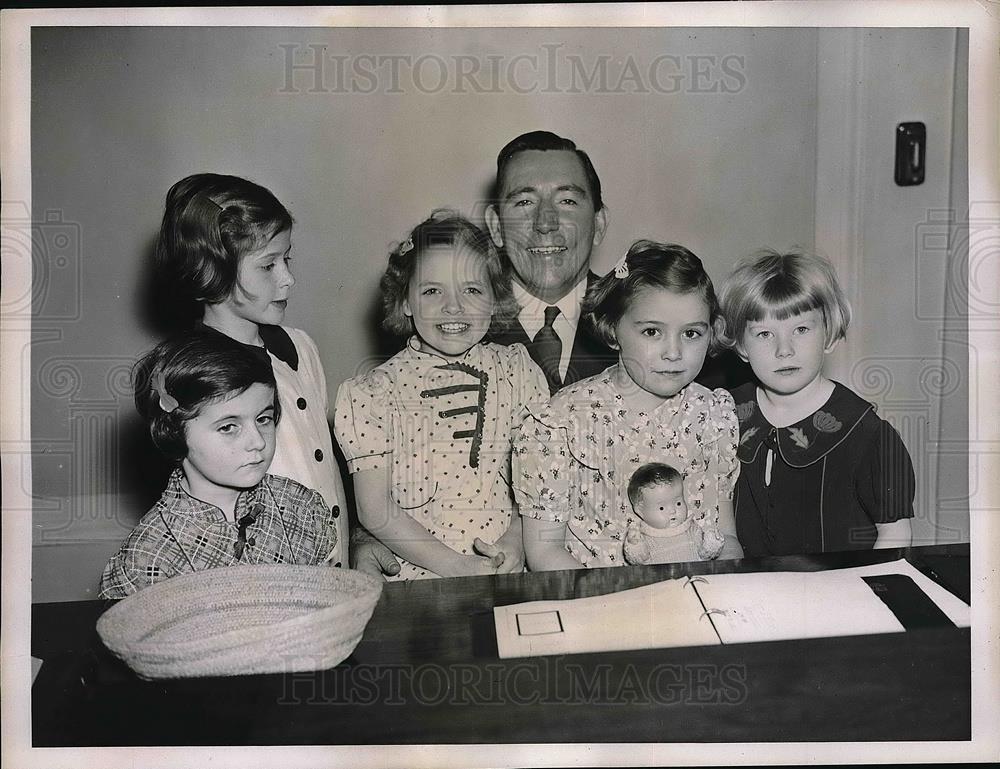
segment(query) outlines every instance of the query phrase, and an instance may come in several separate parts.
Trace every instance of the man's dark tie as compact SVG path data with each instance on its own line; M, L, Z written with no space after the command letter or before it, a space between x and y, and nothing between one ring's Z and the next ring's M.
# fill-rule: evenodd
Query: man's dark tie
M562 348L561 340L552 327L555 320L559 313L559 308L555 306L549 306L544 310L545 321L543 327L538 331L533 340L528 346L528 350L531 357L540 367L545 375L550 390L550 394L554 394L562 385L559 371Z

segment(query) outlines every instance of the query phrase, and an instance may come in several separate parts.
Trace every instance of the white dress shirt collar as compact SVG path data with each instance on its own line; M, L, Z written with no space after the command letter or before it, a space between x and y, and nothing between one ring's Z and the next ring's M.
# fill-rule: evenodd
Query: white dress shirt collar
M517 319L531 341L544 324L544 310L550 306L557 306L560 311L553 324L553 329L559 337L562 344L560 363L560 376L565 377L572 352L574 341L582 310L582 305L587 287L587 279L585 275L574 288L553 305L549 305L528 292L525 288L515 281L513 283L513 294L521 308Z

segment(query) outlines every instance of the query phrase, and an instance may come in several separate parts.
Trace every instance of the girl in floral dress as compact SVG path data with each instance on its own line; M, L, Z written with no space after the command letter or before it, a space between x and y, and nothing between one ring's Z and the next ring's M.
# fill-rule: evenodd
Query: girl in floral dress
M516 313L508 274L488 236L463 217L441 210L416 227L405 241L392 252L381 285L387 327L390 331L412 334L404 350L369 373L344 382L337 396L335 430L353 478L360 522L401 559L400 579L486 574L524 570L520 521L515 515L510 483L510 436L528 404L543 404L549 395L545 377L522 345L501 346L482 342L494 314Z
M514 437L514 485L523 525L525 555L532 570L624 565L623 546L628 526L638 522L627 495L628 480L636 469L649 462L665 462L681 471L687 502L702 533L706 557L738 557L743 554L735 535L731 498L738 471L736 448L738 428L732 397L723 389L709 390L694 381L712 344L719 315L713 286L699 259L683 247L638 240L612 272L600 279L588 294L586 306L603 338L619 352L619 362L600 374L562 389L541 409L532 409Z
M910 545L915 481L910 456L894 427L876 415L874 405L822 374L825 357L846 334L852 312L830 264L816 255L765 251L743 262L727 280L722 292L722 306L726 321L726 340L751 367L760 384L750 383L734 390L741 433L738 454L742 469L735 495L735 513L738 535L747 555L795 554Z

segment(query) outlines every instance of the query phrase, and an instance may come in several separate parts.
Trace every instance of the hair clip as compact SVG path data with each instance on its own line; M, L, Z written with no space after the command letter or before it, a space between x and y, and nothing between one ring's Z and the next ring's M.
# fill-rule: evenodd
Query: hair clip
M168 393L165 383L165 374L161 368L153 377L153 391L157 393L159 406L165 413L170 413L179 407L178 401Z
M617 279L625 279L629 274L629 269L627 261L628 257L627 251L615 266L614 269L614 274Z
M406 254L413 249L414 245L412 239L412 237L408 237L399 247L398 253L401 255L405 255Z

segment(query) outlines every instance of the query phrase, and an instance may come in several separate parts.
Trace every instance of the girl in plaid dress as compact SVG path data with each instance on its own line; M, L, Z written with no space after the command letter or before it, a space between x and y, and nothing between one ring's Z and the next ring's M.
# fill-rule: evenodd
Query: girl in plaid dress
M329 428L326 378L316 345L306 332L282 324L295 280L291 271L292 215L267 188L236 176L200 172L180 180L168 191L162 223L155 250L158 283L169 290L176 314L193 326L238 341L267 361L273 370L284 418L277 427L273 471L320 493L338 529L338 549L333 563L348 566L348 526L344 490ZM398 572L399 566L386 547L369 537L357 536L351 564L374 575Z
M147 586L179 574L246 563L318 564L329 561L338 551L335 521L320 494L286 478L267 474L276 446L276 428L281 416L274 375L267 361L225 336L204 331L162 343L137 363L135 401L140 414L147 420L154 443L176 466L160 499L141 520L103 570L100 589L101 598L121 598Z

